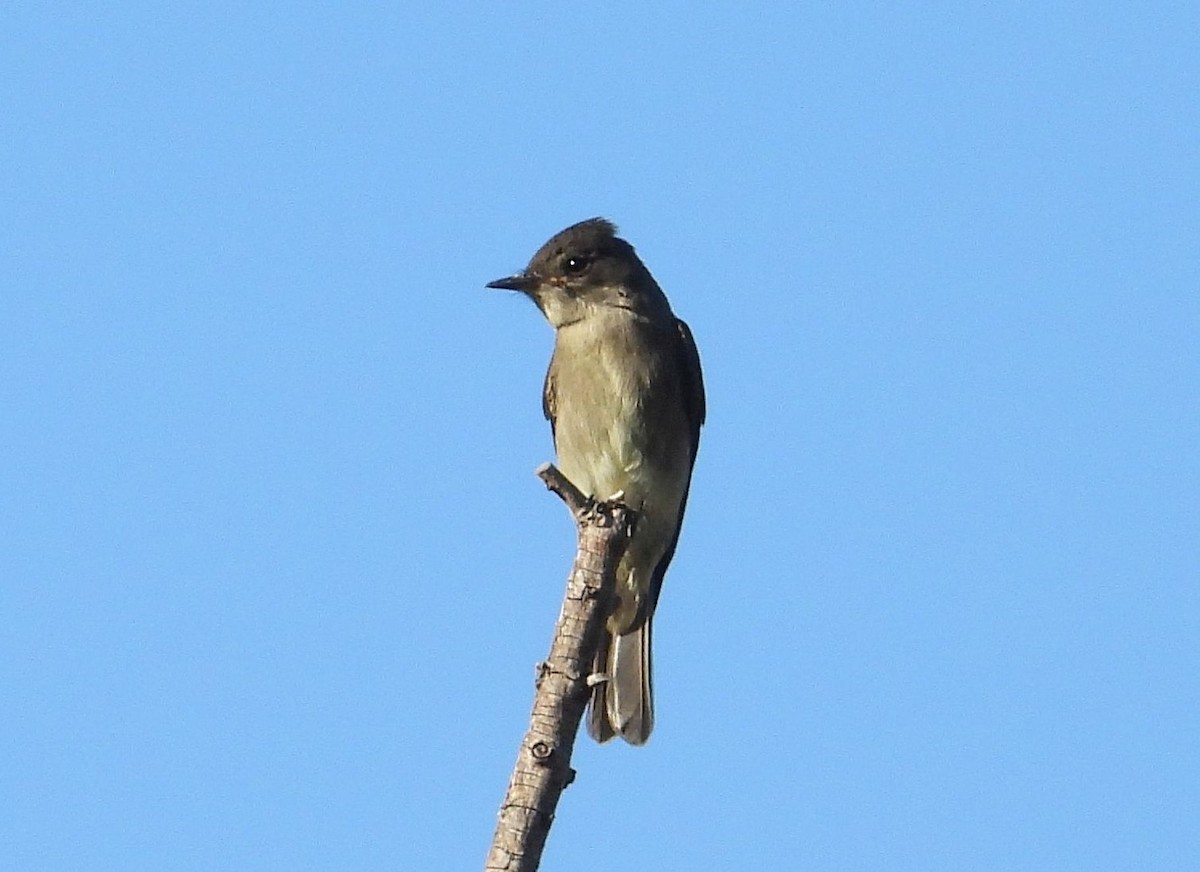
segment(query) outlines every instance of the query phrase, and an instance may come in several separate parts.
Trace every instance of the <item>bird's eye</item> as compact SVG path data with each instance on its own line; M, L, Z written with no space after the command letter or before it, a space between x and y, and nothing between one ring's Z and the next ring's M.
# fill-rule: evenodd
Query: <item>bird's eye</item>
M577 276L582 274L587 269L590 264L590 260L583 256L573 256L567 258L563 263L563 269L566 274L572 276Z

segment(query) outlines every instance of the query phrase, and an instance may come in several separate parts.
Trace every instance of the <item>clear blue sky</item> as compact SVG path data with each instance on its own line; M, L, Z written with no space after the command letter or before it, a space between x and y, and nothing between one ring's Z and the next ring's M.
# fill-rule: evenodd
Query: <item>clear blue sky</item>
M553 231L596 214L617 221L695 331L710 399L687 523L657 619L658 730L644 750L581 742L544 869L1107 870L1200 868L1200 16L1194 3L931 4L483 5L418 12L413 4L7 4L0 14L0 687L0 868L15 870L442 870L481 868L574 550L570 519L531 473L553 453L538 394L553 335L529 302L482 285L518 268Z

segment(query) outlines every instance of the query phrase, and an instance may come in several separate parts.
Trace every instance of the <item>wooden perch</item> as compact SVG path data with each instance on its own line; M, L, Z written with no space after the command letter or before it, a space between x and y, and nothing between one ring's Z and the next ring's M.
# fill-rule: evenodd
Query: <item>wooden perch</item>
M548 488L560 496L574 515L578 531L578 548L548 658L539 665L530 726L521 744L485 867L486 872L533 872L537 869L561 793L576 775L570 765L574 742L590 693L589 678L613 595L616 567L627 545L634 518L633 510L617 502L597 503L585 496L551 464L544 464L536 472Z

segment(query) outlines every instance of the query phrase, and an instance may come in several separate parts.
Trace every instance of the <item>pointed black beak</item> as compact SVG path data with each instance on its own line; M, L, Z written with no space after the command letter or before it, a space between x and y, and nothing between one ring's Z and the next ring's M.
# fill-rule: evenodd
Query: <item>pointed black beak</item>
M533 288L537 282L536 276L523 272L490 282L486 286L487 288L502 289L526 292Z

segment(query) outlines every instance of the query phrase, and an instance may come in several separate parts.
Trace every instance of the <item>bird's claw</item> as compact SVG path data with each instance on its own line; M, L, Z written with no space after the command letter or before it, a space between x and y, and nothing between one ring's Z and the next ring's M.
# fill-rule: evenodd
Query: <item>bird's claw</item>
M577 511L576 516L579 521L588 522L592 521L597 515L600 504L593 496L587 496L581 508Z

